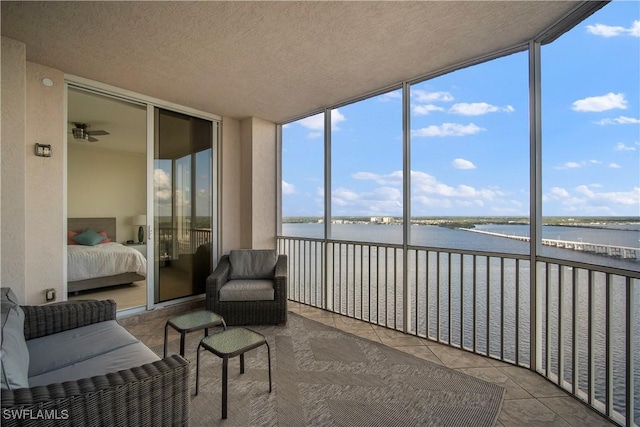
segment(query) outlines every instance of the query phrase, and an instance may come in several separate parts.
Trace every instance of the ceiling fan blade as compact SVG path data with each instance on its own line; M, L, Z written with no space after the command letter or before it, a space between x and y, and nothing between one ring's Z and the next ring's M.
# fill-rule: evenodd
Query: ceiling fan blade
M87 140L90 142L94 142L98 141L98 139L91 137L93 136L88 136Z
M93 131L86 131L87 134L92 135L110 135L110 133L106 131L102 130L97 130Z

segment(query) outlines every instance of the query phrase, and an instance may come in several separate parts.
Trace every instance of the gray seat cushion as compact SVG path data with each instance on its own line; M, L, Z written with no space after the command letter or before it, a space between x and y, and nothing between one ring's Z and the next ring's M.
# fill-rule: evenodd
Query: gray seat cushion
M275 274L275 267L277 259L277 255L275 250L231 250L229 256L230 267L229 280L240 279L272 279Z
M31 357L28 371L31 378L48 372L57 370L112 351L139 342L136 338L114 320L101 322L26 341Z
M270 300L274 300L274 289L272 280L244 280L239 279L227 281L221 288L219 297L220 301L249 301Z
M62 368L44 373L40 375L29 378L29 383L31 387L40 386L68 381L74 381L99 375L104 375L126 369L130 369L136 367L159 360L161 359L140 341L91 358L73 364ZM77 343L76 348L82 346Z
M28 371L30 359L28 350L24 335L24 321L25 317L24 312L19 304L16 296L10 288L1 288L0 316L1 324L1 343L0 347L1 385L2 389L8 389L12 390L29 387L28 376Z

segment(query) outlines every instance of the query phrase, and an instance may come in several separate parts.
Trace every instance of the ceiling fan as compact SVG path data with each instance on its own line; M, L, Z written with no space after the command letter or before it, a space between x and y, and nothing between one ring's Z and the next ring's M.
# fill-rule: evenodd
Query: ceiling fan
M92 131L87 129L91 126L85 123L73 122L74 127L72 130L73 135L76 140L85 140L91 142L95 142L99 140L93 137L94 136L109 135L109 132L102 130L94 130Z

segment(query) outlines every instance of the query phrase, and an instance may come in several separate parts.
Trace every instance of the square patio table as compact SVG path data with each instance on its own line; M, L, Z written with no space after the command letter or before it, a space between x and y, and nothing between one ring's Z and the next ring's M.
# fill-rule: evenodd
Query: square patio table
M168 328L170 326L181 334L180 349L180 355L184 358L185 350L185 337L187 333L203 329L205 337L207 337L209 328L214 327L221 324L226 331L226 324L222 316L208 310L202 310L171 317L165 325L164 344L164 357L167 357L168 337Z
M252 330L242 327L238 327L233 329L223 331L202 339L197 350L196 381L196 387L195 394L198 395L199 377L199 373L200 347L201 347L223 359L222 370L222 420L227 418L228 371L228 359L240 355L240 373L244 374L244 353L255 348L265 345L267 346L268 360L269 390L270 394L272 390L270 354L270 348L268 343L263 335Z

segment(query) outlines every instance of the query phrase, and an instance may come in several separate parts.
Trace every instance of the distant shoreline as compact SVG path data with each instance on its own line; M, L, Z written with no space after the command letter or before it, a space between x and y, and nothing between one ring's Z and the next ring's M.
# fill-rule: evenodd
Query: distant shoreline
M415 225L432 225L450 228L473 228L477 225L487 224L498 225L529 225L529 217L502 217L484 216L452 217L435 216L433 217L413 217L411 223ZM552 216L543 218L543 226L581 227L586 228L631 231L635 231L632 229L614 226L631 225L638 225L637 231L640 231L640 217L564 217ZM401 217L387 217L377 216L367 217L352 216L348 217L332 217L332 224L364 224L387 225L399 225L403 223ZM286 217L282 219L283 224L323 223L323 217Z

